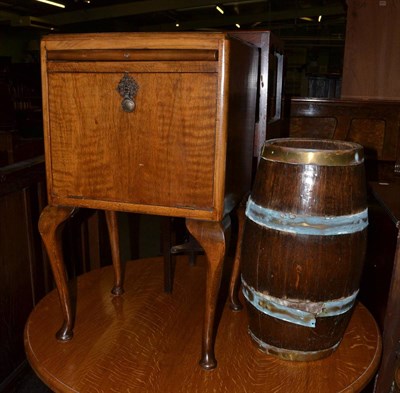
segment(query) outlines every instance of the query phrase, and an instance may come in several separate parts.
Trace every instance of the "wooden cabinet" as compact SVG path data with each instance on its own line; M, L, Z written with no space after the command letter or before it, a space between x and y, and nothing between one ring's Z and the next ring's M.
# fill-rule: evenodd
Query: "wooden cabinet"
M46 164L49 206L42 213L39 226L49 256L62 304L64 323L57 336L60 340L71 340L73 321L61 249L60 230L63 224L78 207L105 209L109 228L115 273L114 295L123 293L115 217L115 210L186 218L187 228L205 249L208 263L201 366L207 369L216 366L213 350L213 335L214 315L230 223L229 214L250 188L251 183L255 125L257 121L256 109L258 102L263 103L261 114L266 112L266 81L268 77L263 58L268 57L268 44L264 39L268 32L233 34L225 33L129 33L62 35L49 36L42 40L42 74ZM261 118L264 136L266 119Z
M184 35L152 34L101 35L50 37L43 41L43 64L44 106L46 122L46 156L51 204L81 206L219 220L224 216L227 200L237 202L250 185L250 169L252 155L256 100L258 53L255 48L223 34L188 34ZM133 98L136 108L130 113L124 111L121 105L122 99L117 89L123 78L137 84L137 95Z

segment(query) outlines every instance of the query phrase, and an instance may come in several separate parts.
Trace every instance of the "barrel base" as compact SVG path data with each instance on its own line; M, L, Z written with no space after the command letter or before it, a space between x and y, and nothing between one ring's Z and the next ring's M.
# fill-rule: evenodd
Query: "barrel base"
M272 355L284 360L293 361L313 361L325 358L332 354L338 347L340 343L340 341L333 346L329 348L324 349L315 351L303 351L281 348L274 346L264 342L257 337L249 329L248 332L253 341L256 343L259 349L269 355Z

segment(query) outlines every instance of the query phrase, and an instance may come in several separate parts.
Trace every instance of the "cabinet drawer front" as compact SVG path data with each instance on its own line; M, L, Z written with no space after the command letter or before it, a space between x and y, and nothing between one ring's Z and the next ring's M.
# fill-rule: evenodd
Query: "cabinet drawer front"
M72 50L51 50L47 52L47 61L82 61L86 62L91 61L151 61L155 62L164 61L218 61L218 51L211 49L136 49L92 50Z
M123 73L48 73L50 162L52 177L50 194L57 198L87 199L195 209L213 209L215 157L216 119L218 80L217 73L130 73L139 86L135 99L136 109L130 113L122 111L121 97L116 89Z

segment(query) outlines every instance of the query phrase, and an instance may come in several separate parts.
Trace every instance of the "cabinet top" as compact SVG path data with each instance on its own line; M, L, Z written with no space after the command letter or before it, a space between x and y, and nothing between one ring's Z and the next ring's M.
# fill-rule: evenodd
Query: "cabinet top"
M77 34L70 34L50 35L43 38L42 41L48 49L112 49L135 48L152 49L174 47L187 48L200 47L213 48L217 47L219 42L227 38L227 33L159 33L99 33Z
M239 39L256 46L259 46L258 42L260 38L255 41L254 37L262 37L270 33L266 31L252 32L231 32L228 31L224 32L157 32L99 33L61 34L52 34L42 38L42 49L51 50L101 49L125 49L129 48L134 49L172 49L176 48L183 49L217 49L223 41L231 39Z

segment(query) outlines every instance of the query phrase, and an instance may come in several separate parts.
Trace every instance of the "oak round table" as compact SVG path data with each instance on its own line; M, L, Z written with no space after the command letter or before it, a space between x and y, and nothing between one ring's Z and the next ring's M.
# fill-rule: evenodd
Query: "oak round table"
M342 342L337 350L328 358L311 362L289 362L267 355L259 350L247 334L247 315L245 311L233 312L226 306L222 308L215 348L219 361L217 369L205 372L198 364L198 345L201 336L204 301L205 264L202 256L194 267L189 265L184 257L178 257L172 295L163 291L163 262L161 258L143 259L127 262L125 273L125 293L117 298L110 293L114 277L113 268L109 266L89 272L79 277L71 289L75 296L76 320L73 339L68 342L56 342L55 333L63 321L57 292L53 290L38 303L27 321L24 338L27 357L32 367L43 382L56 392L181 393L185 392L196 393L259 393L263 392L286 393L317 393L360 392L374 376L379 363L381 352L381 337L375 321L367 309L361 303L357 304Z

